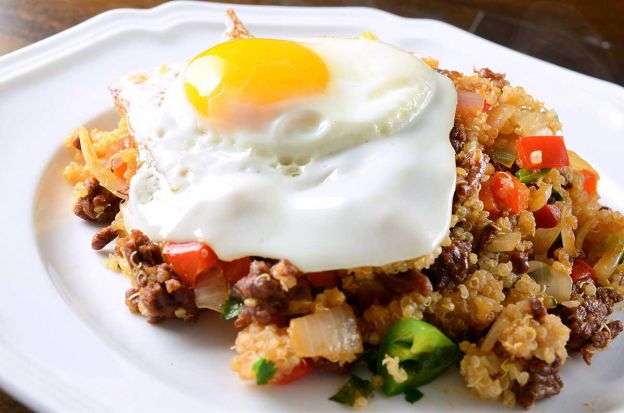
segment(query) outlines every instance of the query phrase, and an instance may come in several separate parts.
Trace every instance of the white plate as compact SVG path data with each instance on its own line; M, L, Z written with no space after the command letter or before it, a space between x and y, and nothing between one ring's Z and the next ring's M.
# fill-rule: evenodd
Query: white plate
M60 176L68 157L61 147L61 139L79 124L112 128L116 119L106 87L118 76L135 69L149 69L161 63L182 61L217 42L223 29L225 5L177 1L146 11L120 10L105 13L59 35L0 58L0 153L2 200L0 204L0 250L2 281L0 288L0 385L37 410L57 411L346 411L340 406L327 400L343 379L320 373L290 386L260 388L240 382L228 366L235 333L228 323L206 314L196 326L172 321L155 327L128 312L123 302L127 281L100 266L101 255L90 250L90 238L97 229L72 216L70 189ZM556 108L564 124L568 145L590 160L603 175L599 186L608 204L624 210L620 167L624 132L624 89L508 50L441 22L402 18L372 9L292 8L236 6L240 16L257 36L288 37L324 34L350 36L370 29L386 42L440 59L444 67L470 71L473 65L508 73L509 79ZM589 369L576 358L563 367L562 375L566 385L560 396L538 404L535 411L570 412L589 408L596 412L619 410L623 407L624 340L619 338L608 352L597 355ZM427 396L414 406L378 395L367 411L495 411L503 408L497 404L479 401L468 393L456 371L422 389Z

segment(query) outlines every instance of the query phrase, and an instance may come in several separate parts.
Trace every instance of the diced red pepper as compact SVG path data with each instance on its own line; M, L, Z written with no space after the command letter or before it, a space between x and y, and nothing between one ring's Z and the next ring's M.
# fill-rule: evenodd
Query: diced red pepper
M313 371L313 364L306 359L302 359L300 363L293 368L288 374L281 376L273 382L274 384L285 385L293 382L307 375Z
M226 261L220 261L220 264L223 271L223 274L226 280L231 283L235 283L242 278L248 275L250 267L251 260L248 256L243 258L228 262Z
M337 286L339 278L337 271L324 271L318 272L307 273L306 276L313 287L318 288L333 288Z
M484 101L483 107L482 110L484 112L488 112L490 110L491 106L487 101Z
M595 194L597 190L598 176L593 172L589 170L584 169L579 172L584 175L585 178L584 183L584 190L590 195L591 195Z
M518 138L516 142L516 146L523 168L528 169L559 168L570 165L570 163L564 140L562 136L527 136Z
M180 278L183 283L189 286L194 286L197 276L207 271L216 265L218 260L217 256L209 246L202 242L191 242L187 243L166 243L163 248L163 254L167 262L172 266L173 270Z
M589 278L595 283L597 279L596 280L595 270L587 263L581 259L574 259L573 266L571 276L572 280L576 281L584 279Z
M560 221L561 217L561 211L556 205L548 204L538 210L533 212L537 228L552 228L558 225Z

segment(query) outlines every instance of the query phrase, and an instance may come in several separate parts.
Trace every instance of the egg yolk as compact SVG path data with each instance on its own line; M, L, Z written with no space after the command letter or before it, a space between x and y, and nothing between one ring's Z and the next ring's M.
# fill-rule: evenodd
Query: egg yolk
M236 120L237 114L248 113L250 107L260 109L284 101L321 93L326 89L329 79L329 72L322 59L310 49L292 41L256 38L238 39L219 44L201 53L189 62L184 75L184 88L188 99L198 112L212 119Z

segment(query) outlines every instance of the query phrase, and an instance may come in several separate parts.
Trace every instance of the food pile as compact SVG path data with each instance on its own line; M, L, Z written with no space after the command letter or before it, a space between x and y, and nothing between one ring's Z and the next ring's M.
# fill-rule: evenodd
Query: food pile
M75 155L63 174L74 187L76 216L107 225L93 237L92 248L100 250L116 239L108 264L131 279L125 302L130 310L153 323L174 319L194 322L204 309L218 311L238 329L232 368L245 380L255 381L259 385L292 383L316 369L350 375L345 384L330 400L358 407L366 405L376 389L388 396L401 394L412 404L423 396L419 388L456 364L468 387L477 397L529 408L538 400L558 394L563 386L559 368L576 353L587 363L624 329L621 322L610 317L624 293L624 216L600 204L597 189L600 174L566 145L557 115L500 74L484 68L471 75L440 69L434 59L424 59L429 66L450 79L457 90L458 101L454 125L448 138L455 152L456 180L449 234L431 254L385 265L303 272L287 260L253 256L223 261L205 242L154 242L138 229L126 228L119 210L128 198L131 180L141 162L137 155L140 150L128 125L123 103L116 99L121 119L118 128L111 132L81 128L68 137L65 144ZM250 36L233 14L230 34ZM368 376L352 374L356 366L368 366ZM144 82L149 74L138 74L135 81Z

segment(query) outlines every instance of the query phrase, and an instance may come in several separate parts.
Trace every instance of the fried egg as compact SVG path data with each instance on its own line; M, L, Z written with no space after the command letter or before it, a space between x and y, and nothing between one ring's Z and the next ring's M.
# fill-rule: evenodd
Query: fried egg
M122 210L127 229L140 229L153 240L184 241L204 241L225 261L247 256L289 259L304 272L381 265L429 254L439 245L448 232L455 181L455 159L449 140L456 104L456 93L452 81L434 71L412 54L371 39L310 38L293 41L255 38L233 40L215 45L179 68L157 70L138 80L136 74L121 78L112 89L124 110L139 149L140 167L130 183L129 198Z

